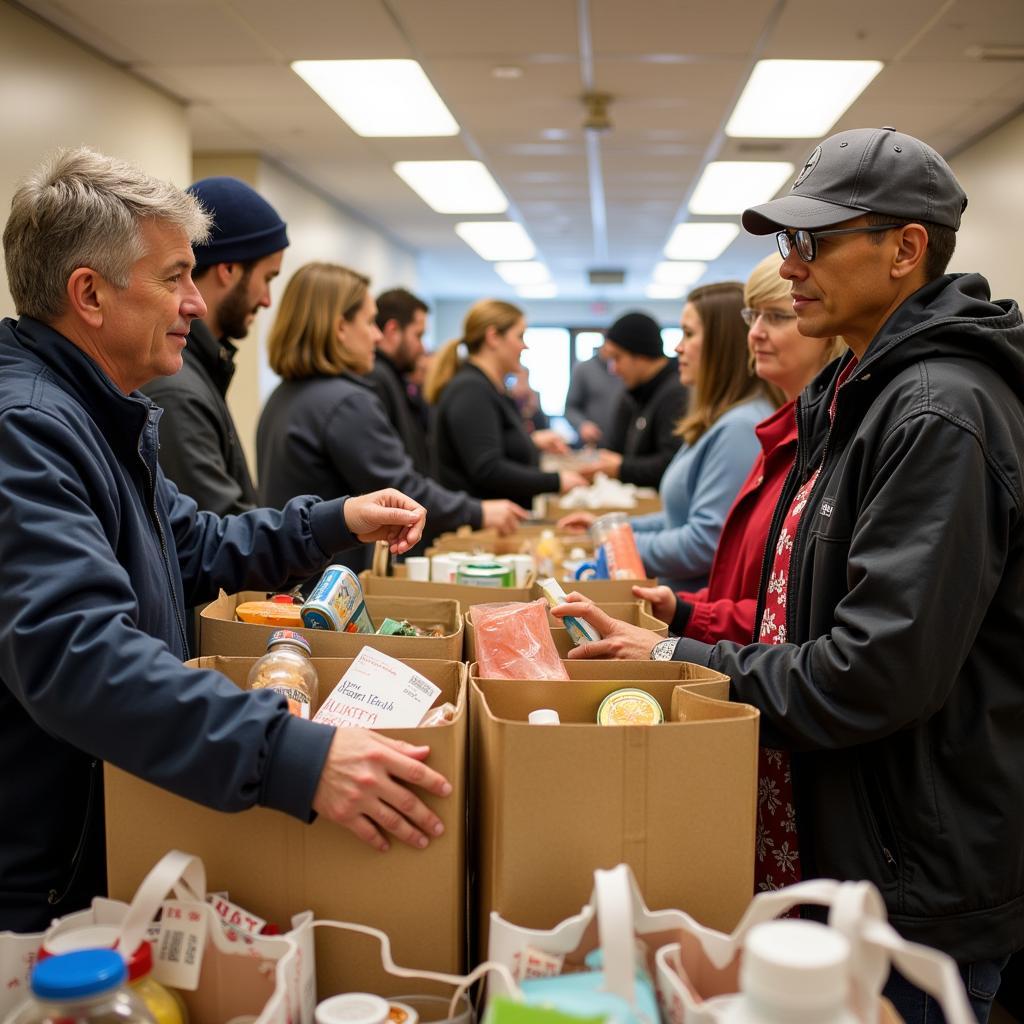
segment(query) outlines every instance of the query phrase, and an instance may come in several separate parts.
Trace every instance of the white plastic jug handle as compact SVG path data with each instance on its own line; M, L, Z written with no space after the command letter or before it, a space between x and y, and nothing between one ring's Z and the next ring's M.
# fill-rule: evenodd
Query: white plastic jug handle
M204 902L206 894L206 879L204 866L198 857L174 849L163 856L144 878L137 890L121 926L118 947L126 959L136 950L144 937L148 926L169 894L173 892L183 899Z
M636 947L634 931L633 894L629 870L624 863L610 869L596 869L594 875L595 884L594 891L599 940L603 955L604 990L625 999L628 1005L633 1006L635 998Z

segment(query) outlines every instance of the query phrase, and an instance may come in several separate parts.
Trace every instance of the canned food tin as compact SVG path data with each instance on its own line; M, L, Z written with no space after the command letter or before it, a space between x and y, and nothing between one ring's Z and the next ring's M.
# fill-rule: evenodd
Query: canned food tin
M623 688L608 694L600 704L597 715L597 722L601 725L654 725L664 722L664 715L660 704L649 692L636 688Z
M302 623L306 628L359 633L375 633L375 628L365 606L363 591L357 576L347 566L333 565L326 569L301 610Z
M505 588L514 586L515 575L514 568L496 562L478 563L467 562L457 565L456 582L460 584Z

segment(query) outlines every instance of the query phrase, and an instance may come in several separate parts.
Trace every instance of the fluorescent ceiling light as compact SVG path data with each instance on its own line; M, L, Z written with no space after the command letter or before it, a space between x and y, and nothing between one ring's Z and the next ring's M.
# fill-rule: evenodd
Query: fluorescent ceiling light
M794 165L786 162L748 161L723 161L709 163L700 178L689 204L690 212L696 214L721 215L742 213L746 208L771 200L782 186L793 175Z
M816 138L825 136L884 66L881 61L827 60L762 60L756 64L725 128L726 135L731 137ZM796 86L801 90L799 103L780 102L780 98L791 94Z
M306 60L292 62L291 67L358 135L366 137L397 137L452 136L458 134L459 127L417 61L405 59L389 60Z
M485 260L493 261L512 260L531 260L535 254L535 247L523 227L519 223L506 221L498 222L472 221L456 223L455 228L456 233Z
M740 229L739 225L734 223L697 222L680 224L674 230L663 252L669 260L689 260L712 261L718 258L737 236Z
M533 285L543 284L550 280L550 274L547 267L543 263L536 261L519 261L517 262L499 262L494 265L495 272L507 283L514 286Z
M684 262L673 261L669 262L661 262L655 265L653 279L656 284L669 285L679 288L685 288L699 279L705 272L707 265L703 262L686 261Z
M449 161L404 161L394 164L394 170L434 211L444 214L483 214L504 213L508 207L508 200L482 162L470 160L453 160Z
M653 283L646 286L645 293L648 298L657 299L681 299L685 293L685 287L676 285Z
M517 293L520 297L530 299L545 299L554 298L558 293L557 286L553 283L549 283L526 286L517 288Z

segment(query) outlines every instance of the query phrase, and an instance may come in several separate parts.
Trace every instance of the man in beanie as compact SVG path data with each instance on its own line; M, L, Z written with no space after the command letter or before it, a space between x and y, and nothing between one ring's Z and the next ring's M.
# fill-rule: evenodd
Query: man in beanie
M760 780L773 803L794 805L794 826L771 842L772 876L759 879L762 889L812 876L870 880L881 890L893 925L908 938L949 952L958 963L980 1022L985 1020L1007 956L1024 945L1024 319L1013 300L993 301L980 274L945 274L967 198L944 159L926 144L891 128L848 130L824 140L801 170L788 195L746 211L742 220L748 232L776 235L800 331L810 337L842 335L850 351L830 366L797 399L798 452L769 533L756 622L760 644L660 639L612 629L610 635L583 655L671 658L710 666L732 678L732 698L759 707L764 746L773 748L776 773ZM942 1015L908 980L894 972L885 991L908 1024ZM582 612L606 637L604 615Z
M165 473L203 509L222 515L238 513L256 507L257 495L225 396L235 370L236 340L245 337L259 308L271 306L269 284L280 272L283 251L288 244L286 226L272 206L245 183L232 177L208 177L197 182L188 189L214 218L210 241L194 247L196 266L192 276L208 308L205 317L192 323L180 374L156 379L143 391L162 408L160 461Z
M665 355L660 329L651 317L641 312L629 312L616 320L606 332L605 353L609 367L622 381L626 391L620 397L606 449L600 450L593 469L635 485L657 487L665 470L679 446L680 440L675 434L676 425L685 412L688 398L685 388L679 382L677 361Z

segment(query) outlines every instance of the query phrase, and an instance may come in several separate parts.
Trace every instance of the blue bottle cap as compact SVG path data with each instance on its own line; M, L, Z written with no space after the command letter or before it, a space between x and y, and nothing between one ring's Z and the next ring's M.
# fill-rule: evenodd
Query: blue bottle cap
M92 996L116 988L125 981L127 974L126 967L122 957L116 950L104 949L75 951L46 958L38 962L33 969L31 977L32 992L42 1000L59 1001Z

